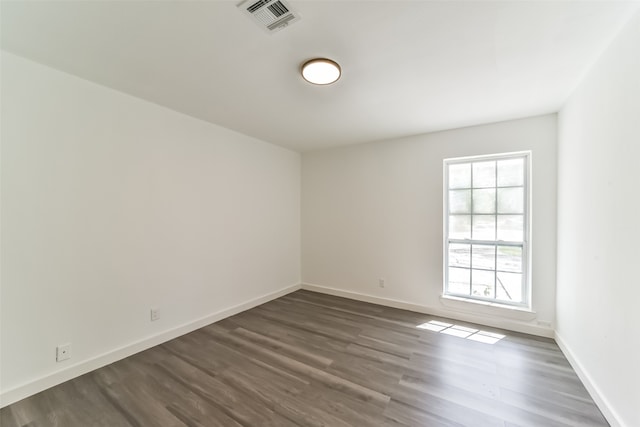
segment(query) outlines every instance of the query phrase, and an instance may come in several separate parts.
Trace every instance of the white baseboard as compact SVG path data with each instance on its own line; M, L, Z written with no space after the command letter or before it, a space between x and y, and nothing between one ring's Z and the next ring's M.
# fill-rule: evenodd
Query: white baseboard
M553 329L535 325L514 319L493 316L486 314L477 314L459 310L444 308L426 306L398 300L380 297L307 283L302 283L301 288L307 290L375 304L443 317L463 321L480 324L492 327L540 336L550 338L554 338L554 333Z
M612 427L625 427L616 413L560 335L552 330L502 319L498 320L470 314L440 309L392 299L384 298L306 283L293 285L203 317L163 332L102 354L0 393L0 408L4 407L54 386L82 375L203 327L301 289L402 309L486 325L541 336L554 338L601 411Z
M625 424L622 422L620 417L612 407L583 366L576 357L574 352L570 348L567 343L556 330L555 337L556 342L587 390L602 413L612 427L625 427Z
M0 408L11 404L64 382L140 352L210 324L252 308L302 288L300 284L296 284L214 313L154 335L80 362L61 370L46 375L29 382L0 393Z

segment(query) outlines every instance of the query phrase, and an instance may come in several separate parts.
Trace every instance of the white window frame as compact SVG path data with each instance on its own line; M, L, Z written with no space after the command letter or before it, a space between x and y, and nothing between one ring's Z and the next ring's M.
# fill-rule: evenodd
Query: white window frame
M443 277L443 296L463 299L472 302L492 303L492 304L516 307L531 308L531 282L530 278L531 256L530 246L531 210L531 151L517 152L454 158L444 159L443 164L444 184L443 188L444 224L443 234L444 238ZM524 206L523 218L524 226L522 243L498 240L481 240L467 239L449 239L449 165L480 162L495 160L515 159L516 158L524 158ZM522 248L522 301L516 302L507 301L493 297L485 297L471 294L461 294L448 291L449 260L448 259L450 243L476 244L502 246L516 246ZM471 220L473 225L473 211L471 212ZM498 285L496 280L494 288ZM473 189L473 181L470 188Z

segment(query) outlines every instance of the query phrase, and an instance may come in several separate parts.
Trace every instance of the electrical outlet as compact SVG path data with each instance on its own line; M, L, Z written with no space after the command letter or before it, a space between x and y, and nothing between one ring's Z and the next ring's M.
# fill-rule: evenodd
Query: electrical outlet
M384 278L380 278L379 281L379 286L380 288L384 288L385 286L385 280Z
M159 319L160 313L159 315L159 310L156 308L152 308L150 311L150 319L151 321L155 321Z
M66 360L71 358L71 345L72 344L68 343L66 344L62 344L57 346L56 349L56 361L59 362Z

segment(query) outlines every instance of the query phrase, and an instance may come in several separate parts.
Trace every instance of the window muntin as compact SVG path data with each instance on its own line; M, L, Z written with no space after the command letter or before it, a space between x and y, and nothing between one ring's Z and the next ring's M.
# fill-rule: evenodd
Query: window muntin
M529 187L529 152L501 155L445 160L445 252L444 291L445 295L523 306L529 305L528 269Z

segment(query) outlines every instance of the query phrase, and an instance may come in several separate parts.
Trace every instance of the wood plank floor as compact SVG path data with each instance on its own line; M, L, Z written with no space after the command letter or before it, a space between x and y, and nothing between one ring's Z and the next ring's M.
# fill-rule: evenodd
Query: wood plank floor
M608 425L554 341L523 335L305 291L298 291L62 384L0 410L1 427L180 426L224 427L243 426L430 426L537 426L604 426ZM493 345L447 334L464 334L464 330L449 328L443 333L415 327L434 320L507 335ZM474 334L477 340L492 336Z

